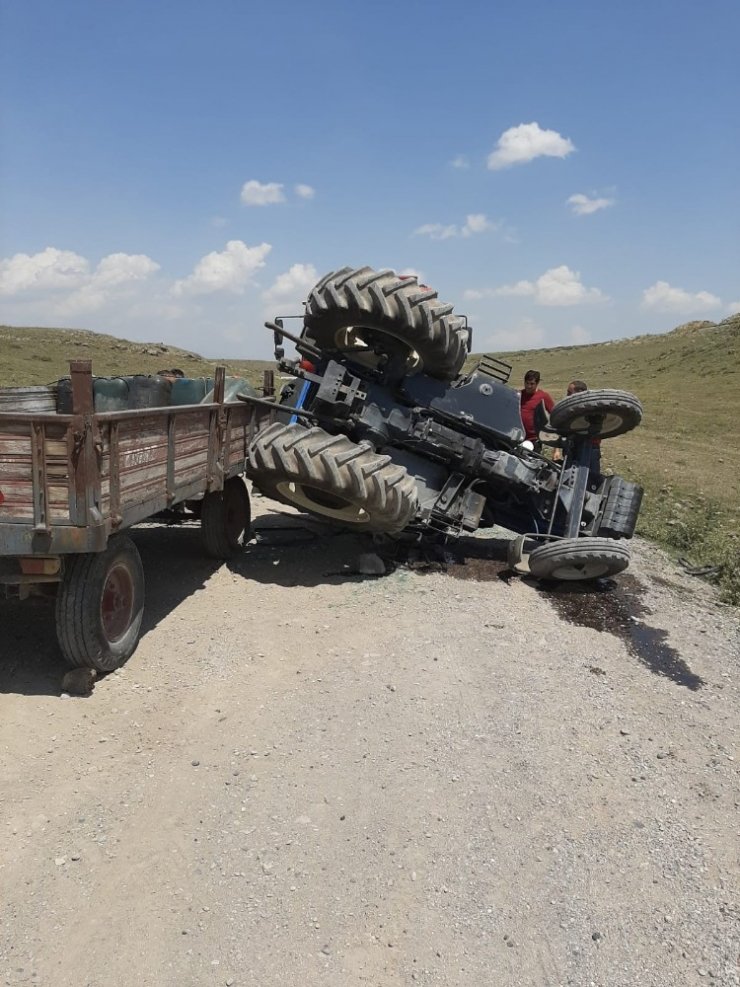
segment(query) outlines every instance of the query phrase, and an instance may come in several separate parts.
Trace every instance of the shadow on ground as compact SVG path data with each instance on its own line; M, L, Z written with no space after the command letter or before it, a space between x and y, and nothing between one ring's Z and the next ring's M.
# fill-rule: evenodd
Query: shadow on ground
M254 581L288 587L338 583L343 581L371 579L383 574L363 571L362 556L379 556L389 573L400 567L422 572L445 572L453 578L483 580L506 578L506 562L509 539L463 536L450 542L426 540L422 546L411 540L384 539L376 543L370 535L345 531L326 524L308 515L288 513L276 507L256 519L254 539L239 558L228 564L232 571Z
M68 669L57 644L55 618L55 599L50 596L35 596L23 601L15 599L0 600L0 694L45 695L60 695L62 677ZM218 562L205 558L200 544L198 527L194 525L179 527L152 524L133 529L129 532L142 557L146 583L146 600L141 636L155 628L160 621L195 592L203 587L208 579L219 566Z
M560 617L573 625L589 628L614 635L622 640L631 654L654 674L668 679L676 685L698 692L706 683L700 676L694 673L677 649L668 644L668 633L664 630L653 627L646 620L652 613L643 603L644 589L639 579L627 572L616 579L603 579L588 583L555 582L539 584L537 588L550 602Z
M250 580L282 586L313 585L371 578L358 572L357 564L360 553L373 550L371 540L331 528L301 516L272 512L255 520L255 538L238 558L228 564L230 569L245 578L245 595ZM68 669L57 644L55 620L55 600L53 596L34 596L26 600L0 599L0 693L39 696L60 695L62 677ZM205 556L201 544L199 523L190 522L176 525L150 523L131 529L129 533L141 554L146 584L146 600L141 633L142 638L174 610L205 585L222 564Z
M455 541L419 544L390 541L376 545L371 537L334 528L306 515L270 508L255 520L252 540L238 557L227 563L229 570L243 578L246 601L250 581L289 588L375 579L400 567L421 573L442 572L454 579L483 581L512 579L506 560L509 539L489 535L463 536ZM645 623L639 582L629 575L616 581L604 580L600 585L557 583L539 586L563 620L620 636L635 656L654 672L694 691L704 684L666 642L666 634ZM54 598L33 597L26 601L0 600L0 694L58 695L66 668L56 641ZM142 557L146 582L146 603L142 628L142 637L202 587L222 564L203 555L198 522L181 525L147 524L130 531ZM365 571L363 556L384 562L378 571Z

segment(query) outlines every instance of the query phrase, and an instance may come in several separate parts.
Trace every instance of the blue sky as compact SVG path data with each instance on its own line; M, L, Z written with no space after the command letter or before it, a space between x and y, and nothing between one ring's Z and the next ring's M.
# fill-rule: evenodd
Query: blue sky
M740 306L740 6L735 0L583 2L346 2L144 0L0 0L0 321L14 325L70 326L183 346L210 357L270 357L271 341L261 324L272 315L298 313L310 286L330 269L366 265L418 273L475 326L475 348L497 350L588 342L662 331L694 318L718 321Z

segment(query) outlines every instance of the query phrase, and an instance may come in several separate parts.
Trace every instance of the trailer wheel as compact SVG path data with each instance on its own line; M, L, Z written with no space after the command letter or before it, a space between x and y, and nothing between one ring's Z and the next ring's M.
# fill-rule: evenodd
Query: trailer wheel
M617 574L628 567L630 559L630 552L628 547L622 543L609 538L583 537L575 539L555 541L537 548L529 554L529 568L532 575L538 579L567 580L573 581L595 579Z
M201 503L201 539L206 552L212 558L225 560L233 557L241 552L249 539L251 518L250 501L248 491L242 478L237 476L226 480L223 490L206 493Z
M320 428L275 423L258 434L249 451L249 471L255 485L266 495L347 527L372 532L396 533L402 530L414 516L417 506L416 482L402 466L393 464L389 456L378 454L366 443L356 444L344 435L332 435Z
M128 535L112 536L104 552L65 556L63 578L58 591L56 605L56 624L58 643L67 662L74 667L94 668L102 672L110 672L123 664L133 653L138 643L144 607L144 573L138 550Z
M406 356L406 371L411 373L421 371L441 379L454 379L466 359L468 334L463 319L453 315L453 305L440 302L436 291L418 284L416 277L401 277L391 270L374 270L368 267L356 269L346 267L324 277L311 291L306 302L304 334L322 348L352 355L357 362L377 366L381 355L399 351Z
M575 435L593 435L604 439L621 435L635 428L642 421L642 404L633 394L619 390L602 389L575 393L557 402L550 412L550 428L562 434ZM599 430L595 432L590 431L595 424Z

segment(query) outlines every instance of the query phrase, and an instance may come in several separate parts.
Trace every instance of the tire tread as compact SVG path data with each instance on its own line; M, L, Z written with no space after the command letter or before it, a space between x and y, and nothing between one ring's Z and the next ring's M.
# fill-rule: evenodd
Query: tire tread
M248 473L255 485L269 496L287 503L292 503L276 491L277 484L287 481L311 485L363 506L370 519L363 527L370 530L394 533L403 529L415 514L418 502L416 483L403 467L393 464L389 456L376 453L367 443L357 444L344 435L333 436L318 427L307 428L294 424L273 423L257 435L250 448L248 458Z
M326 275L310 292L306 304L304 333L317 344L328 349L336 348L335 338L338 331L355 325L387 332L403 340L416 350L422 361L424 372L442 379L452 379L459 373L467 356L467 336L463 319L453 315L453 306L439 301L437 292L429 288L420 288L416 277L402 278L392 271L363 268L344 268Z

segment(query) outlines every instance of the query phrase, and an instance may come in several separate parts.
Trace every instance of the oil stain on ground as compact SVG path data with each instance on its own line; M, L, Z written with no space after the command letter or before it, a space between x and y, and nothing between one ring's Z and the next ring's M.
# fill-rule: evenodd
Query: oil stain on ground
M634 576L624 575L617 580L602 580L586 584L560 582L541 587L541 591L550 601L560 616L572 624L610 633L624 641L630 653L653 672L693 691L700 689L706 682L694 673L676 650L667 643L667 631L648 626L642 618L651 613L641 602L642 586Z
M550 601L561 618L576 626L586 627L612 634L623 641L632 655L651 671L693 691L699 690L706 682L694 673L676 650L667 643L667 632L650 626L642 619L652 612L642 603L643 587L634 576L627 574L616 580L607 579L585 582L555 582L544 584L533 583ZM452 578L479 582L498 580L507 582L514 577L506 562L505 544L492 540L470 546L464 551L459 546L434 549L395 561L409 568L422 572L444 572Z
M448 575L460 580L489 581L497 580L508 581L513 575L505 562L482 558L455 560L452 564L448 563L445 569Z

